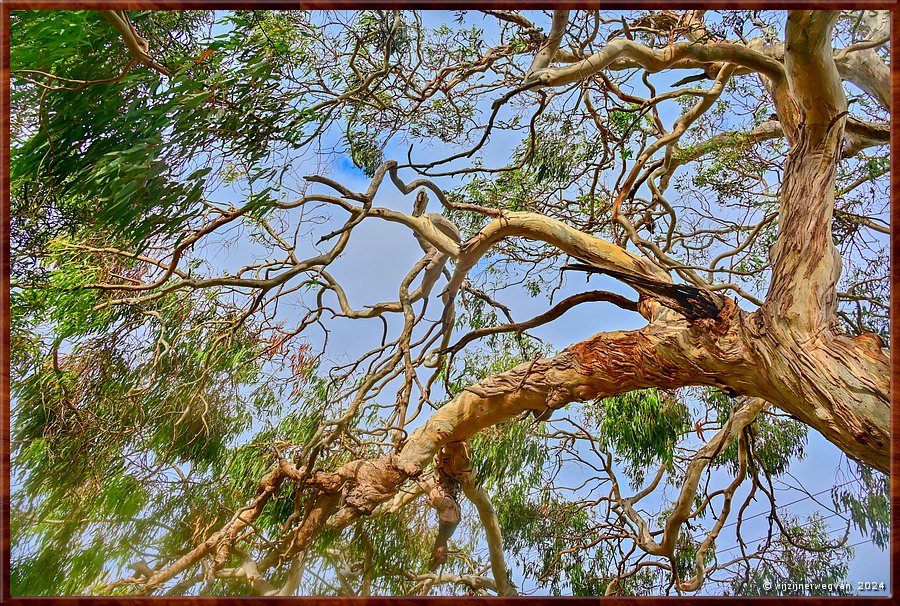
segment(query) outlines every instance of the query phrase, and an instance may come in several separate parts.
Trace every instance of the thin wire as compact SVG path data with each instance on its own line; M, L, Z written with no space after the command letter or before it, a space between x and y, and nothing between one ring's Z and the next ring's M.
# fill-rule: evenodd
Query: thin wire
M834 513L825 517L815 519L795 527L796 528L803 528L809 526L818 522L827 520L836 516L842 515L838 513ZM745 545L747 545L768 539L768 535L748 541L744 541ZM729 552L739 548L741 545L736 545L726 549L716 551L717 554ZM842 529L837 528L826 531L826 536Z
M858 542L852 544L847 547L851 547L850 548L858 546L865 543L874 543L874 539L865 539Z
M779 508L783 507L787 507L805 500L809 500L816 496L817 496L852 483L860 482L861 480L857 478L818 492L813 494L810 494L794 501L782 505L778 504ZM749 520L763 516L772 513L769 511L763 511L748 517L742 518L740 522L743 523ZM707 533L699 533L690 538L695 541L702 536L706 536ZM737 525L738 520L722 526L722 529Z

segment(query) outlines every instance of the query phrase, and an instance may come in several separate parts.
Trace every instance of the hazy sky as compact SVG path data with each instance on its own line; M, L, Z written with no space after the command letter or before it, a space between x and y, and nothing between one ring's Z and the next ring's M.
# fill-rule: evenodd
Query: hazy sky
M351 304L356 308L383 300L395 300L400 279L422 253L408 229L382 221L364 221L354 232L354 238L332 272L345 287ZM792 514L803 516L819 511L826 519L835 539L843 534L844 523L825 509L833 506L830 491L837 483L847 481L837 473L840 464L847 470L847 460L837 448L810 428L806 459L792 463L789 475L781 479L817 496L813 499L801 490L779 486L778 503ZM601 331L636 329L646 324L642 317L609 304L595 303L576 307L557 320L528 332L550 343L556 351ZM855 547L855 555L847 579L856 591L856 582L883 582L888 586L890 579L889 554L867 541ZM332 333L330 342L334 349L367 349L372 337L380 337L382 323L372 319L370 332L360 328L358 321L345 321L346 329ZM504 291L502 302L509 306L517 322L547 310L546 300L511 290ZM751 540L766 537L768 504L762 495L744 514L745 522L743 536L751 547L757 544ZM369 181L345 156L332 164L333 178L357 191L365 191ZM506 162L516 142L501 136L493 136L485 152L485 164L494 165ZM382 188L378 204L409 212L415 194L404 198L387 182ZM612 290L635 299L636 295L631 289L603 276L593 276L589 288ZM585 276L574 273L566 277L564 287L556 296L555 301L585 289ZM729 559L738 556L732 525L730 536L725 529L718 542L720 558ZM439 147L427 149L417 147L414 158L418 161L432 161L452 152ZM658 74L652 77L658 92L664 92L672 81L683 76L682 72L676 75ZM385 151L385 158L405 162L407 148L403 145L391 145ZM677 104L669 103L660 108L661 116L668 126L677 116ZM733 521L749 483L745 484L735 497L730 517ZM426 25L438 24L443 16L437 11L429 11L424 18ZM475 16L468 18L491 32L492 19ZM867 540L853 529L847 544L854 544ZM534 14L535 23L548 28L549 18ZM430 317L439 313L439 306L432 302ZM400 174L408 181L416 177L409 171ZM887 591L867 592L862 595L887 595ZM433 199L429 211L440 212ZM453 14L444 14L444 18L452 24ZM652 508L653 502L648 502L645 507Z
M329 271L344 287L351 306L357 309L382 301L396 300L400 281L423 253L408 228L376 219L367 219L355 228L349 245L340 258L329 267ZM576 307L557 320L530 331L557 351L602 331L638 329L646 323L641 316L606 303L592 303ZM810 494L828 491L843 479L836 474L844 455L811 429L805 459L794 463L784 481L799 484ZM379 319L361 320L336 319L327 323L330 330L328 356L333 361L346 361L371 348L380 341L383 324ZM889 583L889 555L868 542L858 546L847 580L852 583L868 581ZM261 252L256 246L244 243L225 248L212 238L196 252L206 256L214 267L239 266L251 256ZM565 277L563 286L555 296L555 302L586 289L610 290L636 299L636 292L607 277L593 276L586 287L584 275L572 272ZM816 511L828 516L827 508L833 506L829 491L811 500L802 490L785 488L778 495L780 505L798 501L784 509L795 515L806 515ZM528 296L520 287L503 291L501 301L509 307L515 320L521 321L547 310L546 298ZM328 168L330 177L355 191L366 191L370 180L345 156L338 156ZM745 539L762 538L766 535L768 504L761 496L743 515L748 520L743 531ZM518 139L498 133L485 148L486 164L495 165L507 162ZM375 204L409 212L416 193L402 196L386 178ZM415 160L420 161L436 160L453 152L442 146L416 147ZM719 559L730 559L739 553L735 548L733 533L724 532L718 543ZM450 12L425 11L424 23L431 27L445 21L452 26L456 16ZM385 151L385 158L406 162L407 144L394 140ZM433 291L428 317L437 319L441 312L439 294L445 283L442 279ZM661 73L652 77L658 92L664 92L672 81L684 76L683 72L675 76ZM661 105L661 116L668 126L678 116L678 103ZM470 14L466 20L486 29L489 37L496 20ZM733 521L750 483L746 481L735 497L730 517ZM239 197L223 188L213 198L239 203ZM844 531L840 519L833 517L827 520L836 537ZM548 29L550 17L536 13L531 15L536 24ZM656 493L641 503L652 510L662 503ZM320 344L322 334L313 327L308 338L316 345ZM457 180L434 179L448 189L461 183ZM854 529L848 543L853 544L865 540ZM725 482L731 479L723 473L713 473L714 481ZM400 173L407 182L417 177L409 169ZM324 146L342 145L334 133ZM518 573L514 581L523 589L529 589ZM428 211L440 212L436 200L432 199ZM333 214L342 222L347 216L337 208ZM676 492L670 487L664 494L670 500ZM391 398L394 394L386 388L381 398ZM395 330L401 325L397 317L390 323ZM319 225L315 232L320 235L329 229ZM316 172L312 166L306 173L301 167L297 174ZM863 595L884 595L886 592L868 592ZM567 474L578 474L572 468Z

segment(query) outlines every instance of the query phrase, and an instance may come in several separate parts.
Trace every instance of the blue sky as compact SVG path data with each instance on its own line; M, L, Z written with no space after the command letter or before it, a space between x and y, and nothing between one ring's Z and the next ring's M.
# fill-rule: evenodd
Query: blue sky
M354 229L350 245L328 271L344 286L350 305L357 309L382 301L396 300L399 283L423 252L406 227L379 220L366 220ZM832 504L828 492L818 497L821 503L806 497L829 489L842 481L837 472L842 463L842 453L811 429L805 459L793 463L790 473L804 489L783 488L778 495L781 504L797 501L789 511L800 516L822 511ZM642 316L603 302L577 306L558 320L530 331L556 351L603 331L636 329L646 325ZM334 319L328 323L330 329L328 359L333 362L345 362L370 349L381 339L382 325L379 319L359 320ZM858 544L847 580L853 583L860 581L889 582L889 556L869 543ZM247 242L226 248L212 238L205 246L196 248L198 255L207 257L215 269L241 265L251 258L266 252ZM564 277L564 286L555 296L555 302L587 288L609 290L637 299L631 289L607 277L593 276L587 286L584 274L570 273ZM530 297L522 288L511 288L503 291L502 302L509 306L516 321L525 320L548 309L546 299ZM330 166L328 176L356 191L365 191L370 181L345 155L337 155ZM483 155L487 164L494 165L507 162L512 150L519 141L510 135L496 134L486 147ZM763 514L748 520L744 532L746 538L754 539L765 535L768 504L760 499L746 511L745 518ZM376 205L409 212L416 193L403 197L387 180L376 199ZM451 153L444 146L416 147L416 161L430 161ZM407 148L405 143L394 140L385 150L385 157L405 162ZM432 11L424 14L425 25L436 26L443 22L453 23L455 14ZM660 93L685 73L652 76ZM661 105L661 116L668 126L678 116L676 103ZM491 18L469 14L466 22L491 30L496 22ZM437 294L444 281L438 283L429 306L429 318L436 319L441 312ZM733 535L724 532L719 542L719 553L726 553L735 546ZM642 502L647 509L659 508L668 502L655 495ZM536 24L548 29L549 16L533 12L532 17ZM238 202L241 198L223 188L215 197ZM564 479L577 485L578 469L569 469ZM448 190L458 184L459 180L434 179ZM323 336L313 329L307 338L318 346ZM328 146L342 144L333 132L324 143ZM723 473L714 473L712 481L720 483L731 479ZM852 545L865 539L854 529L849 540ZM408 181L417 175L405 169L400 176ZM428 211L440 212L437 201L432 198ZM391 318L391 328L395 331L400 327L399 318ZM385 388L381 399L390 399L394 392ZM529 589L518 574L516 581L522 589ZM316 173L313 166L307 172L301 167L296 174ZM745 486L735 499L736 505L742 501ZM329 228L318 225L317 234L325 233ZM341 211L334 211L339 221L346 217ZM671 488L663 495L670 499L675 493ZM843 525L835 524L833 529L843 531ZM871 596L886 592L866 592Z
M359 227L346 251L332 267L332 274L341 281L354 308L396 298L398 284L408 269L421 255L421 251L408 229L382 221L365 221ZM609 304L593 303L576 307L560 318L529 332L545 341L557 351L601 331L637 329L646 324L642 317ZM838 483L837 471L843 457L839 450L811 429L805 458L792 463L790 472L808 493L815 494L830 489ZM382 325L378 319L335 321L329 340L331 352L341 351L348 360L357 352L368 350L381 335ZM869 542L855 546L855 555L847 578L849 582L863 581L890 582L889 554ZM508 305L517 322L547 310L546 300L519 292L505 295L502 302ZM829 516L822 506L801 490L780 487L777 503L795 503L786 511L803 517L817 511ZM745 512L745 518L757 517L745 523L743 533L745 539L763 538L767 531L768 504L761 498ZM337 180L357 191L365 189L368 179L344 159L338 159L332 167ZM636 299L631 289L603 276L593 276L589 288L611 290ZM566 285L557 296L557 300L585 289L585 278L577 273L566 278ZM723 530L717 550L731 558L738 553L732 527L731 534ZM411 195L402 200L397 192L388 206L408 211L415 196ZM828 521L835 539L843 534L844 526L839 518L831 517ZM656 494L643 502L648 509L664 504ZM866 539L853 528L847 543L855 544ZM829 492L818 496L822 504L833 507ZM569 484L577 484L577 471L570 470ZM735 504L740 503L747 490L741 489L735 498ZM884 592L866 592L865 595L888 595ZM733 521L737 515L734 508L729 516ZM438 306L432 305L432 315L438 313ZM723 482L731 477L718 474ZM667 495L670 499L675 493L670 490Z
M359 227L345 253L333 266L333 273L345 287L351 304L356 308L383 300L396 299L396 287L408 268L422 255L409 230L383 222L366 221ZM843 479L838 476L838 466L847 464L842 454L815 431L811 429L805 459L793 463L790 472L801 490L782 487L778 503L792 503L789 512L803 516L816 512L829 516L825 508L833 506L829 492L812 499L807 496L829 490ZM554 322L529 331L558 350L601 331L635 329L645 324L641 317L608 304L596 303L576 307ZM889 583L889 555L870 543L857 544L847 580L854 584L869 581ZM347 321L330 336L330 343L335 350L344 349L349 357L357 349L365 350L373 337L381 333L381 322L371 319L369 331L357 321ZM547 309L546 301L512 289L504 292L502 302L509 306L515 319L521 321ZM339 157L331 167L335 179L357 191L365 190L369 180L345 157ZM747 510L744 517L759 516L748 521L743 532L746 540L766 536L768 504L760 500ZM492 137L484 154L486 165L505 162L517 140L501 135ZM377 203L408 212L412 205L413 195L403 198L389 187L384 187ZM636 298L632 290L605 277L595 276L591 280L589 288L612 290ZM565 280L565 286L556 296L556 301L584 289L585 278L581 275L569 275ZM446 149L417 147L415 157L416 161L430 161L452 153ZM681 72L675 75L661 74L652 77L659 93L665 90L669 83L685 74ZM719 552L736 554L732 527L731 539L725 530L719 542ZM404 162L407 153L405 145L389 145L384 156ZM677 104L668 104L661 107L661 116L668 126L677 116ZM832 516L828 521L836 538L843 533L844 526L839 518ZM442 22L441 13L428 11L423 20L428 25L436 26ZM470 15L469 19L488 29L493 26L492 20ZM853 528L848 543L855 544L866 540ZM535 23L547 27L549 19L532 13ZM408 180L415 176L407 170L402 176ZM885 592L864 592L864 595L885 595ZM440 211L432 200L429 210ZM452 20L454 16L446 13L443 19ZM741 490L734 503L741 503Z

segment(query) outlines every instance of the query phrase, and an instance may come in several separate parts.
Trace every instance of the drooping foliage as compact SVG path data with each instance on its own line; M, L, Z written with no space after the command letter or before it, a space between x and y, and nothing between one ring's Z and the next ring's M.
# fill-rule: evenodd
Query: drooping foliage
M469 392L496 398L492 378L520 369L504 392L530 397L541 389L532 373L540 361L577 355L543 326L587 302L574 326L580 339L617 326L610 302L640 325L652 320L648 295L581 265L570 243L511 234L466 263L489 229L519 213L554 221L642 258L676 281L732 297L746 308L760 307L770 282L787 143L771 115L770 92L751 70L727 78L710 70L685 82L626 63L559 87L530 83L534 58L552 43L550 14L491 11L440 14L399 11L14 11L10 15L11 80L10 245L12 594L390 595L467 594L641 595L696 592L707 577L703 592L757 595L774 579L829 583L843 581L854 549L833 538L834 517L884 550L889 543L888 479L864 463L848 463L832 493L833 518L798 517L777 507L798 492L783 481L815 448L807 425L770 405L733 430L751 402L702 377L671 387L650 371L636 371L641 387L547 407L534 404L481 426L466 439L467 472L451 474L430 461L415 475L408 472L368 510L348 505L352 491L370 481L353 465L401 458L415 435ZM848 138L837 172L833 232L844 266L837 292L838 332L888 339L886 216L889 163L881 126L889 114L871 85L851 93L858 138ZM554 57L564 66L622 39L659 51L676 42L765 44L775 54L784 34L783 14L763 12L709 14L700 37L669 11L624 13L615 19L587 10L568 17L567 42ZM677 524L673 559L659 558L626 509L637 504L646 522L660 530L679 515L673 504L693 481L689 515ZM728 509L764 508L771 520L762 550L741 549L743 521L721 535L716 522ZM876 19L847 12L836 21L835 47L862 44L882 62ZM449 527L438 504L443 489L461 511L445 561L429 570L436 540ZM395 232L365 232L383 218ZM191 560L155 586L149 580ZM710 454L702 449L721 435L722 447ZM253 521L228 535L245 512ZM377 296L353 286L373 282Z

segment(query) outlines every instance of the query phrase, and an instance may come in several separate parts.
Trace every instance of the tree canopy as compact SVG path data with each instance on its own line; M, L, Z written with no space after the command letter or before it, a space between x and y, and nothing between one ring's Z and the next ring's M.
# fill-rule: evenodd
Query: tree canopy
M890 21L888 11L293 11L11 11L11 581L13 594L208 595L767 594L773 581L830 584L845 582L856 533L884 549L889 542L889 209ZM792 507L788 480L815 438L842 457L813 515ZM578 336L561 344L553 329Z

